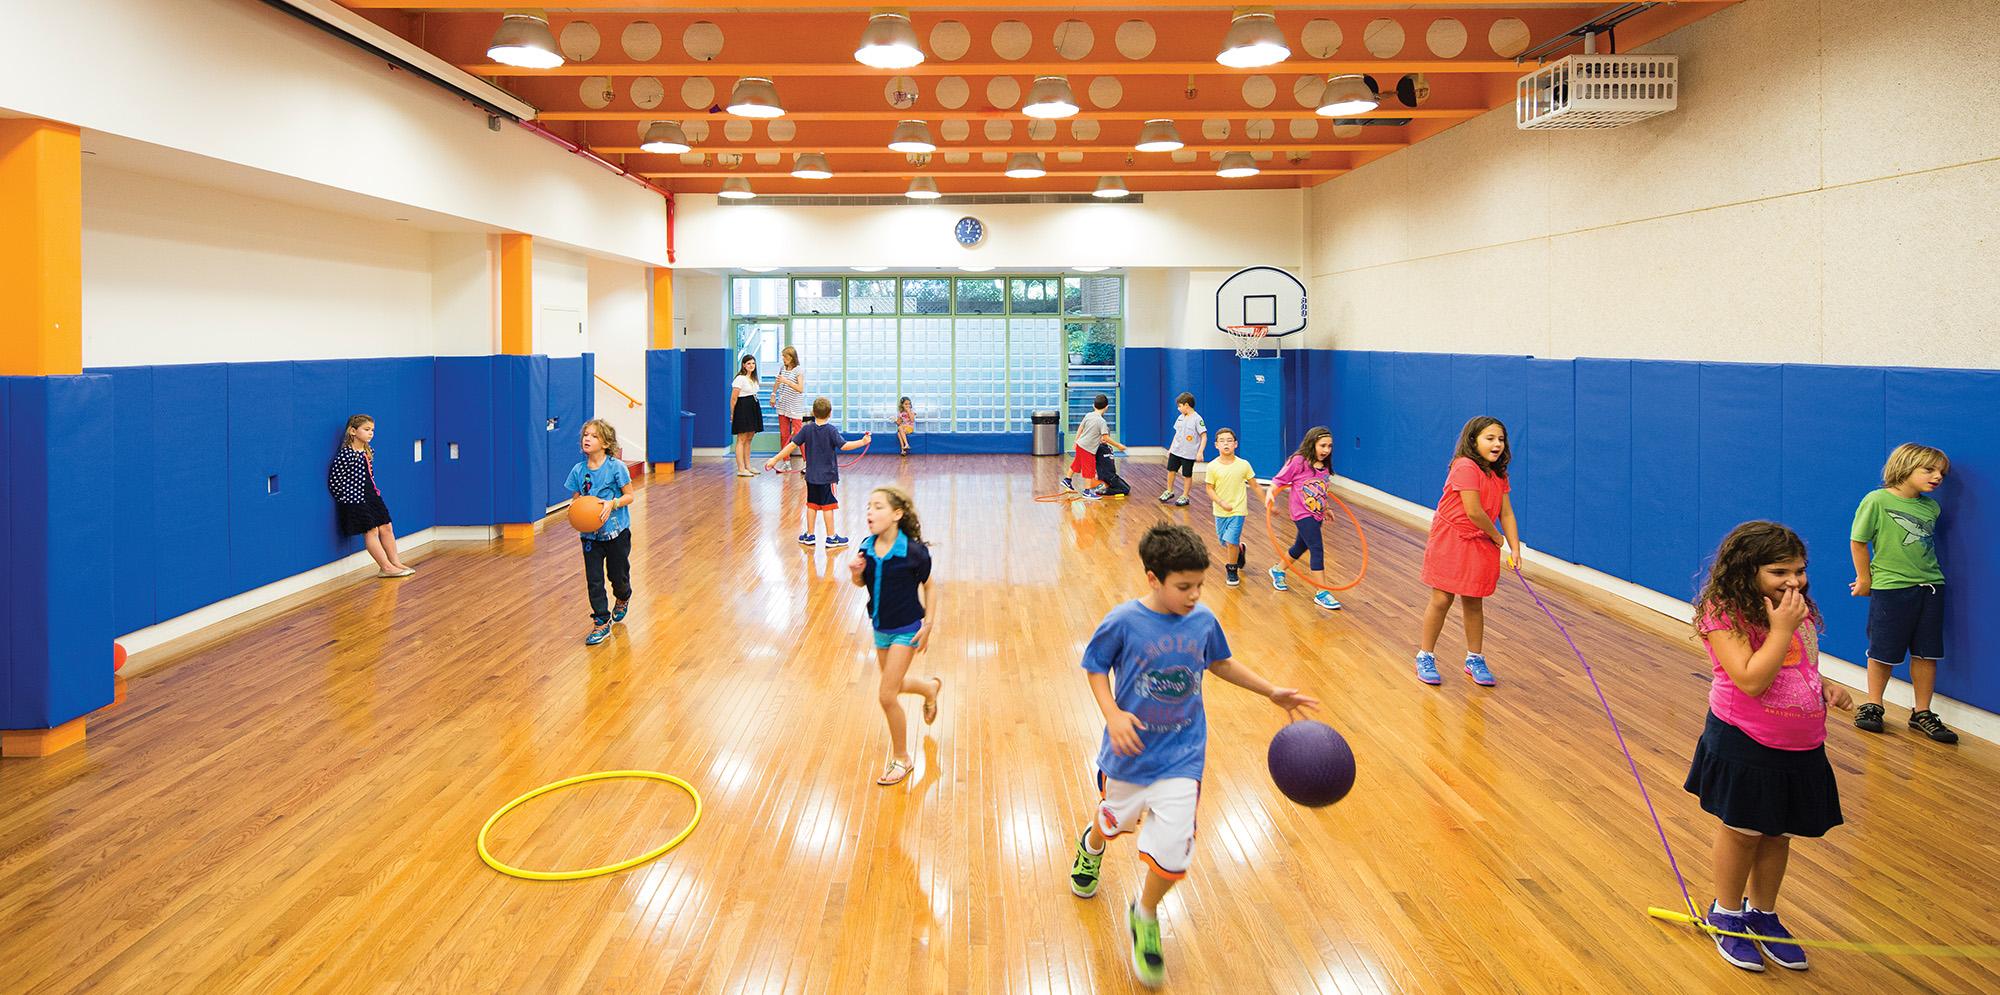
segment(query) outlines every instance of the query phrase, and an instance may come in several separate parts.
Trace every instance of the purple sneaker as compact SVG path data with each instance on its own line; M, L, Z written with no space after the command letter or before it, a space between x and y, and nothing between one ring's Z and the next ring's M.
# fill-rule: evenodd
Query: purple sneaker
M1781 941L1792 939L1791 935L1781 923L1776 913L1763 911L1748 907L1746 902L1744 917L1749 927L1743 931L1761 936L1777 938L1773 941L1753 941L1770 960L1787 969L1801 971L1809 969L1804 950L1798 945Z
M1750 971L1760 972L1764 970L1763 958L1757 942L1739 937L1711 934L1723 959L1735 967ZM1741 912L1725 912L1713 903L1706 919L1709 925L1720 930L1744 933L1752 932L1747 916Z

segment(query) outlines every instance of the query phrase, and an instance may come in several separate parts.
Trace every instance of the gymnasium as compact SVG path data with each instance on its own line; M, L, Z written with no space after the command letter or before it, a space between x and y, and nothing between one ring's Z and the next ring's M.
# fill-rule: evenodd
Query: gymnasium
M484 0L37 0L10 5L0 79L0 962L0 992L1326 993L2000 991L2000 657L2000 440L2000 4L1987 0L1349 0L1060 2L576 0L532 9Z

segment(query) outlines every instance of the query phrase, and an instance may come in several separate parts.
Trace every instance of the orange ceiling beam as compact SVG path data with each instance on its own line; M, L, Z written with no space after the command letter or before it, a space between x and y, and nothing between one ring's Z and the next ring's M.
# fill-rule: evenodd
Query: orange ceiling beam
M1155 10L1233 10L1238 4L1199 0L1146 0L1093 10L1075 0L1015 0L1001 5L985 5L972 0L889 0L885 3L848 0L740 0L716 5L670 4L654 0L564 0L545 6L552 11L600 11L673 14L824 11L870 11L880 8L931 11L991 11L1035 10L1066 13L1119 13ZM1364 0L1260 0L1254 5L1289 10L1321 9L1334 10L1462 9L1561 8L1602 9L1607 0ZM343 6L358 10L459 11L499 12L519 8L520 4L482 0L342 0ZM1722 6L1739 0L1678 0L1685 5Z
M1320 118L1315 110L1241 109L1209 109L1085 111L1060 120L1139 121L1162 119L1179 121L1201 119L1256 119L1283 120ZM946 111L918 112L891 110L879 111L789 111L782 120L797 121L876 121L895 122L905 120L938 121L952 119L971 121L998 120L1033 120L1017 109L1000 111ZM705 117L712 121L750 120L722 114L706 115L676 109L631 110L546 111L537 115L540 121L639 121L698 119ZM1407 119L1466 120L1486 113L1490 108L1421 108L1402 110L1381 110L1340 116L1337 120L1384 119Z
M1393 151L1408 147L1408 142L1360 143L1305 143L1273 139L1246 140L1247 144L1188 144L1182 150L1195 152L1262 151L1287 152L1378 152ZM951 152L972 153L1032 151L1102 153L1132 153L1136 151L1131 144L1067 144L1051 141L1027 142L993 145L939 144L935 157ZM713 154L798 153L892 155L903 155L881 145L845 146L760 145L760 146L708 143L697 143L691 152ZM589 146L590 151L600 154L654 155L635 146Z
M1007 62L963 63L928 61L918 66L897 70L877 69L853 61L785 64L680 61L670 62L569 62L551 69L529 69L488 62L461 64L461 70L481 77L559 77L708 76L729 77L756 76L774 79L825 77L959 76L964 77L1020 76L1192 76L1315 75L1397 73L1422 73L1430 75L1505 73L1512 79L1527 71L1514 60L1475 60L1395 58L1391 59L1298 60L1260 68L1234 69L1209 61L1142 61L1101 59L1054 62Z
M1047 169L1046 178L1115 176L1124 177L1164 177L1220 179L1213 169L1180 169L1174 170L1066 168L1059 165ZM913 168L902 170L839 172L835 178L864 179L891 179L924 176L942 181L958 178L1007 176L1005 169L977 170L934 170ZM789 172L778 170L703 170L699 171L640 171L639 176L657 179L795 179ZM1331 176L1351 171L1344 168L1261 168L1258 175L1297 176Z

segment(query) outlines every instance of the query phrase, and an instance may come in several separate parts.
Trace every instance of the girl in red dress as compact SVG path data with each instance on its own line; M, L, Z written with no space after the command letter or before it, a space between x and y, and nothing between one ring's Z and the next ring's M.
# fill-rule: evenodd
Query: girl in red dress
M1442 684L1433 650L1455 598L1461 598L1467 653L1464 670L1475 683L1487 687L1496 683L1483 655L1483 599L1495 593L1504 551L1511 567L1521 547L1506 471L1511 455L1504 424L1489 416L1477 416L1464 425L1434 517L1423 562L1422 579L1432 589L1415 662L1418 680L1431 685Z

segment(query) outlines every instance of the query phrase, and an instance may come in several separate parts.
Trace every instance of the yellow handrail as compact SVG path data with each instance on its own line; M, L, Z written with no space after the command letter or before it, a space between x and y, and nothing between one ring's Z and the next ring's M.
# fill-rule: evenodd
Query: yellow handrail
M628 409L640 406L644 404L600 375L593 374L595 379L623 397L628 401Z

